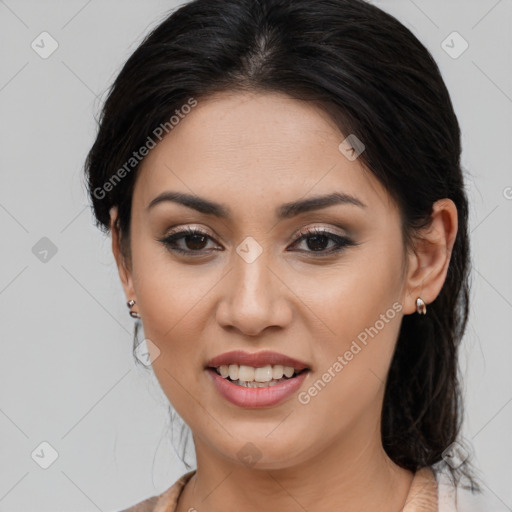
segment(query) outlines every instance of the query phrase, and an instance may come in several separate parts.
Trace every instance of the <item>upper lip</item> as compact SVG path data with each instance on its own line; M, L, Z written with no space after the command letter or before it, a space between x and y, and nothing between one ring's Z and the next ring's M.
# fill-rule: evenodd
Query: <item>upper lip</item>
M216 368L222 365L227 365L234 364L250 366L256 368L268 365L279 365L291 367L298 371L305 369L309 369L307 364L301 361L286 355L271 351L263 351L251 353L240 350L236 350L221 354L211 359L207 362L206 366Z

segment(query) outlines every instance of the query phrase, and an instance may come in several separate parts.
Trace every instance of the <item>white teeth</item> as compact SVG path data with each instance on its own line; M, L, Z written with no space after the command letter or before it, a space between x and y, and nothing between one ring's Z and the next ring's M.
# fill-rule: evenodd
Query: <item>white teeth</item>
M231 365L221 365L215 370L224 378L230 378L232 381L251 382L261 383L263 386L257 386L262 387L274 381L278 381L284 377L291 378L295 372L295 368L281 365L267 365L263 367L256 368L245 365L229 364Z
M272 378L277 380L282 378L284 374L283 367L282 365L276 365L272 367Z
M229 373L229 378L232 380L236 380L240 377L238 377L239 373L239 366L234 364L230 364L228 369Z
M242 365L241 364L238 368L238 379L244 381L251 382L249 381L254 381L255 371L253 367ZM236 380L236 376L234 379L230 371L230 377L232 380Z
M257 382L263 383L268 382L272 380L273 374L272 367L271 365L267 365L267 366L256 368L255 372L254 379ZM244 380L246 379L242 379L240 380Z
M275 385L287 379L283 379L277 380L272 379L271 381L263 383L257 382L256 381L248 382L239 380L233 383L243 387L247 387L252 388L256 387L260 388L265 387L270 387Z
M294 368L292 367L283 367L283 371L285 376L289 378L292 377L292 376L294 372Z

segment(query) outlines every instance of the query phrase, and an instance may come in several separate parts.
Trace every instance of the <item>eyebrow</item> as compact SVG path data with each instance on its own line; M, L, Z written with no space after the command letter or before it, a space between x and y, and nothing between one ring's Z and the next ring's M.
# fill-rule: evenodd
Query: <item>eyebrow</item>
M354 205L363 208L368 206L356 197L343 193L332 193L327 195L311 197L311 198L286 203L277 208L275 214L278 219L287 219L311 211L326 208L335 205ZM154 198L145 209L149 210L160 203L169 201L180 204L189 208L194 209L204 214L211 215L224 219L229 219L231 216L231 211L226 205L214 202L201 197L185 193L166 191Z

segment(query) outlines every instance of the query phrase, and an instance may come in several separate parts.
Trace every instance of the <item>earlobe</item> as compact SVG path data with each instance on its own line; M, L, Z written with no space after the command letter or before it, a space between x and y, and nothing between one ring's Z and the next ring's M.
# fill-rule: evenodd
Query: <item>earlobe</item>
M445 281L451 259L451 255L457 232L458 220L456 205L449 199L445 198L434 202L431 217L431 223L418 234L415 246L409 264L404 302L404 314L410 314L422 310L421 304L417 308L417 300L419 296L426 305L434 301L440 293Z

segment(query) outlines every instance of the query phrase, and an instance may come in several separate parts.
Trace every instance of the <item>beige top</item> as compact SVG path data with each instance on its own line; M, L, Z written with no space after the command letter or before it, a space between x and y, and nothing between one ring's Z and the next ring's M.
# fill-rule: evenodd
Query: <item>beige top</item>
M438 489L435 474L428 466L419 470L415 473L407 499L402 512L438 512ZM192 470L179 478L174 484L161 494L156 496L151 497L121 512L175 512L180 494L185 485L191 477L195 474L196 470Z

